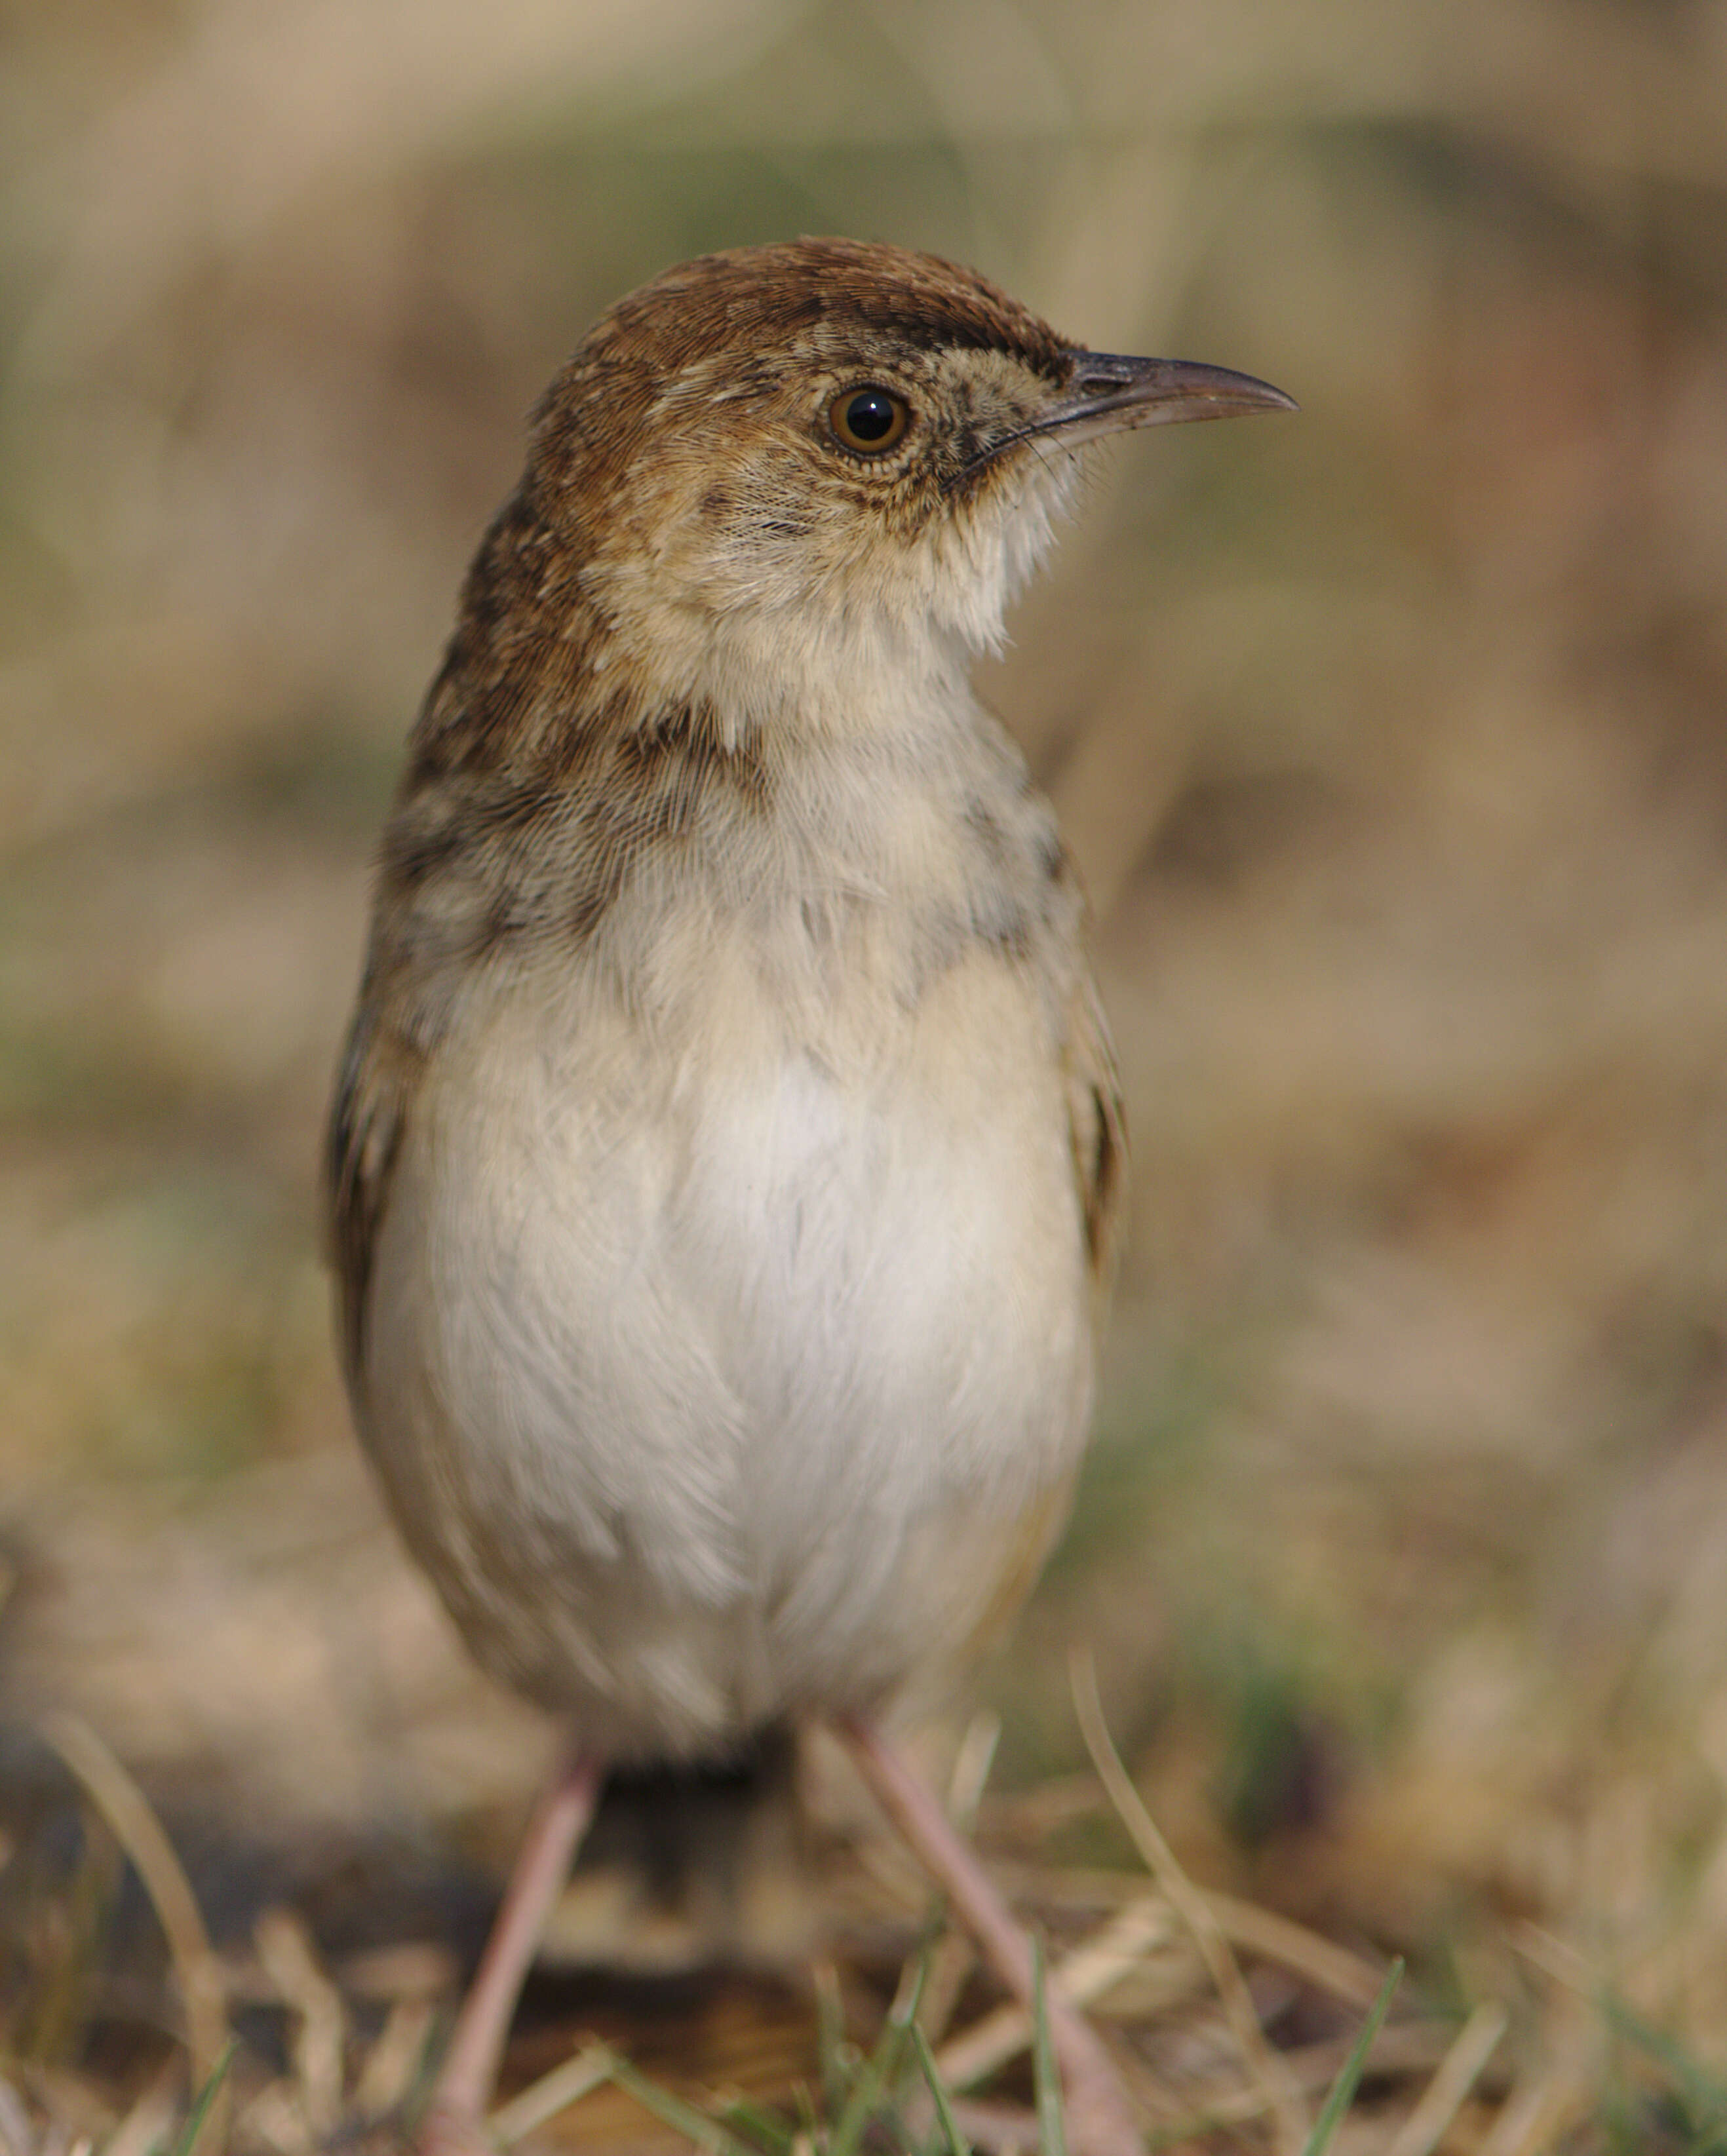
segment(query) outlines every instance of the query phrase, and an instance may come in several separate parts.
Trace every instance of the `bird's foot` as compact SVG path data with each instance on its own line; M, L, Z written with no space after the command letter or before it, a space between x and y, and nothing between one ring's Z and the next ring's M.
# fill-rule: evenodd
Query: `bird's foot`
M856 1717L838 1725L865 1779L912 1849L947 1893L951 1904L1007 1986L1030 2010L1038 2011L1039 1983L1031 1946L975 1856L906 1758L867 1719ZM1144 2156L1144 2145L1129 2092L1104 2044L1077 2008L1051 1986L1041 1996L1052 2046L1062 2076L1070 2148L1082 2156Z

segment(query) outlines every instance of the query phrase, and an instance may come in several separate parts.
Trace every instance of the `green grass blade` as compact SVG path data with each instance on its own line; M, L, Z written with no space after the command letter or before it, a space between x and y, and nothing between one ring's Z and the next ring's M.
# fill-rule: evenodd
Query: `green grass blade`
M882 2083L876 2057L872 2056L861 2064L829 2139L827 2156L856 2156L865 2132L876 2109L881 2096Z
M657 2118L696 2145L711 2152L712 2156L756 2156L717 2118L701 2110L647 2078L622 2057L614 2053L608 2062L607 2076Z
M1690 2113L1696 2126L1716 2132L1727 2122L1727 2086L1713 2076L1670 2034L1648 2023L1618 1999L1606 1998L1601 2005L1605 2020L1614 2034L1661 2069Z
M970 2147L960 2133L952 2110L950 2099L942 2079L929 2042L922 2028L914 2022L911 2028L911 2041L933 2100L943 2138L943 2156L972 2156Z
M830 1963L819 1963L813 1974L817 2021L818 2052L825 2111L830 2120L839 2116L854 2069L847 2056L843 2007L836 1970Z
M861 2066L829 2143L828 2156L855 2156L867 2125L881 2111L892 2108L892 2095L903 2069L906 2052L927 1978L930 1954L927 1947L917 1959L907 1996L890 2012L873 2054Z
M726 2102L717 2115L722 2124L741 2137L764 2156L788 2156L797 2133L797 2128L774 2112L748 2099L738 2098Z
M231 2067L238 2046L238 2040L230 2037L204 2084L194 2099L180 2136L171 2153L171 2156L193 2156L207 2118Z
M1405 1970L1401 1958L1394 1960L1357 2039L1333 2084L1326 2102L1303 2148L1303 2156L1323 2156L1354 2099L1369 2055Z
M794 2090L794 2102L796 2117L795 2133L800 2133L814 2146L821 2127L813 2093L807 2083L799 2081Z
M1033 2057L1035 2100L1041 2156L1067 2156L1061 2082L1055 2055L1046 1994L1044 1948L1041 1936L1034 1934L1032 1940L1033 1974Z

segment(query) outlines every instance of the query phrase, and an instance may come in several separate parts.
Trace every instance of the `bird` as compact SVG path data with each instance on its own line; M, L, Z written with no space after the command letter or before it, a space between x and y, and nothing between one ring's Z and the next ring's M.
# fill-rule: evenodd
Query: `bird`
M420 2126L429 2156L475 2150L517 1995L609 1769L727 1760L762 1732L825 1720L1020 1995L1034 1983L1029 1942L902 1751L897 1722L959 1681L1028 1593L1065 1518L1090 1419L1096 1348L1121 1234L1127 1150L1116 1063L1089 958L1087 903L1051 806L969 680L1073 496L1085 444L1140 426L1293 408L1285 393L1231 369L1090 352L969 268L884 243L810 238L712 254L666 270L609 308L555 378L533 417L525 470L468 570L454 634L412 732L378 860L369 945L329 1122L325 1177L340 1348L353 1418L403 1536L482 1668L562 1718L570 1750L539 1804ZM1058 2003L1053 2028L1077 2147L1108 2156L1141 2146L1131 2102L1096 2033Z

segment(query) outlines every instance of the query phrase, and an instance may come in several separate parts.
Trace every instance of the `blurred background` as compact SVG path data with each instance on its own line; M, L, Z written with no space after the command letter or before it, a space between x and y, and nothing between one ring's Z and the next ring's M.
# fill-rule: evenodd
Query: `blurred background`
M1113 1723L1155 1812L1191 1870L1344 1937L1415 1953L1429 1985L1501 1999L1581 2118L1613 2118L1616 2000L1702 2075L1727 2062L1727 9L1716 0L0 0L0 1368L1 1675L14 1872L31 1847L32 1717L62 1705L96 1726L192 1845L290 1882L379 1835L439 1846L519 1815L546 1733L470 1673L384 1527L350 1440L332 1355L314 1199L320 1121L362 947L370 847L468 555L519 468L526 411L597 311L663 265L707 249L813 231L887 239L972 262L1082 341L1243 367L1297 394L1299 419L1167 431L1114 446L984 685L1056 798L1093 897L1134 1142L1133 1221L1097 1445L1071 1536L989 1695L1005 1718L1001 1785L1036 1789L1077 1764L1065 1655L1092 1642Z

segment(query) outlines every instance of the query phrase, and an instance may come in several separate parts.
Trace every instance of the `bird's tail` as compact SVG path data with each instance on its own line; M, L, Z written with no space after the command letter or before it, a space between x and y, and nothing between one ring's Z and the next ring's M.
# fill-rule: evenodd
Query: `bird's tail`
M776 1725L756 1734L745 1750L721 1763L624 1769L612 1778L575 1871L547 1930L542 1952L551 1963L670 1974L723 1964L779 1966L804 1959L815 1941L817 1906L808 1886L810 1864L797 1799L797 1739L789 1725Z

